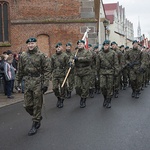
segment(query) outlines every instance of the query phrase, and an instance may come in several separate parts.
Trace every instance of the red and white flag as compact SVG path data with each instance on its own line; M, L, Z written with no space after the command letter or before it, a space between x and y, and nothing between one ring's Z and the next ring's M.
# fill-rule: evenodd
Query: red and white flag
M86 33L85 31L83 38L81 39L85 41L85 48L88 49L88 33L91 29L90 30L87 26Z

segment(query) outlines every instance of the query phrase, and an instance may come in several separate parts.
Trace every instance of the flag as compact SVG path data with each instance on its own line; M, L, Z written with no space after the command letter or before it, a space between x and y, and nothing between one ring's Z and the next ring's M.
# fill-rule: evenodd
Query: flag
M88 33L91 29L90 30L87 26L86 33L85 31L83 38L81 39L85 41L85 48L88 49Z

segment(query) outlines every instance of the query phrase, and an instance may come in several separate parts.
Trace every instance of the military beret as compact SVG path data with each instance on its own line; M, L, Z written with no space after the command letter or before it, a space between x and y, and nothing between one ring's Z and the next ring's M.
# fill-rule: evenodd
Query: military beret
M62 46L62 43L58 42L55 47L55 48L59 48L57 47Z
M88 47L92 47L92 44L88 44Z
M121 45L120 48L124 47L124 45Z
M114 40L111 44L111 46L115 44L117 45L117 44Z
M37 42L37 39L35 38L31 38L33 37L29 38L26 42L26 44L30 42Z
M109 40L105 40L103 43L103 45L108 44L110 44L110 41Z
M129 46L126 46L125 49L129 49Z
M11 50L7 50L7 55L12 54L13 54Z
M98 45L97 44L94 48L95 49L93 50L98 49Z
M132 44L137 43L139 42L136 40L135 39L132 43Z
M81 43L85 44L85 41L83 40L78 40L77 44Z
M66 45L67 46L72 46L72 44L68 42Z

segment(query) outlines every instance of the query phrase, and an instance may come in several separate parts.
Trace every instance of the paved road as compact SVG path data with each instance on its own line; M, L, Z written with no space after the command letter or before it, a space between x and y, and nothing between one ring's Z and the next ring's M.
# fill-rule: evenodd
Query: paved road
M94 99L87 99L87 107L84 109L79 108L79 97L74 94L70 100L66 100L64 108L60 109L56 108L56 99L54 95L50 94L46 95L46 109L47 119L43 115L44 119L43 119L41 127L36 135L29 137L27 134L31 126L31 120L30 116L26 113L22 106L22 102L12 105L0 108L0 150L150 150L150 86L141 93L140 99L132 99L130 95L131 95L131 91L129 88L125 91L121 91L120 98L113 100L111 109L106 109L102 107L102 95L96 95Z

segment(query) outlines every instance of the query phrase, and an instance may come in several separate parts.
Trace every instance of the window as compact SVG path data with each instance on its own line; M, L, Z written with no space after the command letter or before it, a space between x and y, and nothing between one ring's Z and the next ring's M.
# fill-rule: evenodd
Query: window
M8 24L9 26L8 19L8 3L6 2L0 2L0 42L8 42L9 40L9 29L7 28L9 28Z

